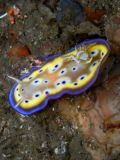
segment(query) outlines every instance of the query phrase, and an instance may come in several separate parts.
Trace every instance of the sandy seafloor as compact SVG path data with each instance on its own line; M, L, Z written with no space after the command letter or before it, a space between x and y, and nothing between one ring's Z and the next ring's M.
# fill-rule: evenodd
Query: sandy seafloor
M14 1L10 0L0 0L0 13L4 12L14 5L16 5L20 10L20 17L14 16L15 23L11 24L10 18L8 16L0 20L0 160L120 160L120 0L66 0L62 1L54 0L18 0ZM56 100L50 102L46 108L42 111L30 116L23 116L15 112L10 106L8 102L8 93L14 82L6 76L9 75L19 78L26 70L30 71L31 65L35 65L36 59L41 60L44 56L58 52L62 55L67 50L82 41L93 37L101 37L107 39L111 48L109 56L105 66L102 70L96 83L86 92L81 95L72 96L66 95ZM22 57L21 52L18 48L17 52L14 47L22 47L26 45L30 52L25 52L26 57ZM14 48L11 52L10 48ZM91 128L87 126L91 124Z

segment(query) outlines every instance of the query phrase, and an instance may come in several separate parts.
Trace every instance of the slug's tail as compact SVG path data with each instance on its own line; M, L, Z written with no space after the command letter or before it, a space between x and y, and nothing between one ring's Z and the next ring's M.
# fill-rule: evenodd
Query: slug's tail
M17 82L17 83L22 85L22 81L14 77L7 75L9 78ZM24 97L23 97L16 103L17 104L13 107L16 108L24 101Z

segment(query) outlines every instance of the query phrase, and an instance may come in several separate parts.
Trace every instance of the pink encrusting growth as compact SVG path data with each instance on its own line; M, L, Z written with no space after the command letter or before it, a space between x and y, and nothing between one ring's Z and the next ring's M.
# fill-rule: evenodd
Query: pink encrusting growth
M59 109L62 115L66 118L73 122L75 125L79 126L79 128L82 132L84 136L85 146L88 151L92 154L93 160L101 160L106 159L107 156L111 157L111 155L115 153L119 153L120 147L120 93L120 86L119 88L120 80L120 75L116 76L107 83L100 88L94 88L94 93L93 95L88 95L86 94L78 98L79 99L75 98L75 101L76 99L74 106L75 108L73 108L73 105L69 102L63 99L60 101L59 105ZM96 99L92 99L91 96L94 97L95 95ZM66 105L66 108L65 106L63 110L63 106ZM77 108L78 111L76 111L76 106ZM91 93L92 94L92 90Z

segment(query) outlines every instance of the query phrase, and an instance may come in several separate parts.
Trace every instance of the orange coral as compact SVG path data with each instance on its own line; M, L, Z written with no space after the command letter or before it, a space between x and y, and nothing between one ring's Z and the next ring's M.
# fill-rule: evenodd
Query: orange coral
M14 6L13 7L9 7L7 11L8 15L8 18L11 24L14 24L15 22L15 17L20 17L20 9L18 7Z
M14 56L19 57L25 57L29 55L30 53L30 52L27 46L20 46L16 47L13 47L8 50L7 55L10 57Z
M105 15L106 11L102 9L93 9L90 7L86 7L85 10L86 16L86 20L92 21L92 22L96 21L100 21L103 16Z

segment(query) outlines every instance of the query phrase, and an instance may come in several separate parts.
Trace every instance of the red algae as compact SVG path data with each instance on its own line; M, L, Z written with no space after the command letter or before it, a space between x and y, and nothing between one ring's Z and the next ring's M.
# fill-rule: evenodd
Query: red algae
M30 52L27 46L18 46L10 48L7 52L8 57L12 57L15 56L16 57L20 57L20 58L28 56L30 53Z
M10 24L14 24L15 22L15 17L20 17L20 9L14 5L13 7L8 7L7 11L8 15L8 18L10 22Z
M99 22L101 19L106 13L106 11L102 9L94 9L90 7L86 7L85 10L86 16L86 20L88 20L92 22L96 22L95 21Z

